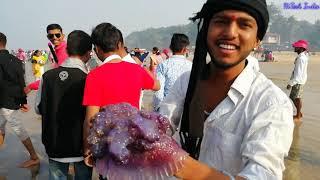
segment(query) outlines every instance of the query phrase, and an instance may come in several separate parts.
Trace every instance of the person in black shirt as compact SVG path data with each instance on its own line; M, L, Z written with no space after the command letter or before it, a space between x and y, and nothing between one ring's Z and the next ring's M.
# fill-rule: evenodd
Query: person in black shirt
M6 36L0 32L0 146L4 143L5 131L5 126L7 122L8 122L27 150L30 155L30 159L21 164L19 167L26 168L40 163L39 159L35 151L30 138L27 132L23 126L20 120L15 118L14 114L20 109L24 112L28 112L29 108L27 104L27 100L26 95L23 90L25 86L24 73L22 62L14 56L10 54L6 49Z
M36 112L42 115L42 142L44 145L49 158L49 179L56 180L63 179L67 179L68 175L68 168L70 163L74 163L75 177L76 180L84 180L91 179L92 173L92 169L84 164L83 159L83 145L82 141L83 127L85 116L86 107L82 105L84 88L86 77L88 72L86 64L91 57L92 44L90 36L84 32L79 30L75 30L68 35L67 44L67 52L69 56L59 67L50 70L43 74L36 97Z

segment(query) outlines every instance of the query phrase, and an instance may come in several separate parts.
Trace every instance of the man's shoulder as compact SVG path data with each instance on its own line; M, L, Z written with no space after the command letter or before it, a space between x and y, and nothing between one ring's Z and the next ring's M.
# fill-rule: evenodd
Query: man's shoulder
M171 65L175 66L179 66L181 65L188 66L192 66L192 62L186 58L185 57L183 58L178 58L180 59L175 58L169 59L163 62L167 63L168 66L173 66Z
M14 62L19 64L20 63L22 62L15 56L9 53L1 53L0 56L1 60L4 61L10 61L10 60Z
M71 73L75 73L81 75L86 76L86 73L85 73L81 70L77 68L64 67L60 66L59 67L51 69L47 71L43 74L43 78L50 78L48 77L56 76L61 74L65 74L65 75L67 74L69 75ZM60 75L62 76L64 76L62 75Z
M128 67L125 69L130 70L136 72L143 72L146 70L138 64L134 63L129 63L131 62L122 61L124 62L119 63L119 67L120 66Z
M182 73L176 80L174 84L174 86L177 86L175 87L179 89L176 90L180 91L185 92L181 94L185 94L187 90L190 78L191 71L189 70L187 71Z
M191 67L192 66L192 62L190 60L186 59L185 58L184 62L186 65Z
M121 66L132 66L140 69L142 67L136 63L133 63L126 61L123 60L121 63L118 64Z
M103 64L95 68L88 73L87 77L94 78L101 76L101 74L105 72L106 70L107 68L108 70L109 65L110 64L107 63Z
M299 55L299 59L305 61L306 61L310 58L309 57L307 53L302 53L300 57Z

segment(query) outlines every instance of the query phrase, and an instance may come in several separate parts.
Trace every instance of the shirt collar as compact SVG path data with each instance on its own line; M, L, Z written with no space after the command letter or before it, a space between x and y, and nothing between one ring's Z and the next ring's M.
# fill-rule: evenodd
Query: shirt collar
M231 88L228 93L228 95L235 105L236 104L237 104L239 100L248 94L249 91L251 87L251 85L256 77L256 72L254 71L252 62L245 60L247 61L247 65L246 66L236 79L231 86Z
M303 51L305 52L301 52L298 56L298 57L307 56L308 56L308 55L307 51Z
M183 55L172 55L171 58L184 58L185 60L185 56Z
M120 59L122 58L118 55L116 54L112 54L114 55L109 56L106 58L105 59L102 64L104 64L110 62L112 60L116 59Z
M88 69L85 63L81 60L77 58L73 58L69 57L70 58L66 59L66 61L61 64L62 67L71 68L77 68L84 72L84 73L88 74Z
M0 53L4 53L9 54L9 51L5 49L1 49L0 52Z

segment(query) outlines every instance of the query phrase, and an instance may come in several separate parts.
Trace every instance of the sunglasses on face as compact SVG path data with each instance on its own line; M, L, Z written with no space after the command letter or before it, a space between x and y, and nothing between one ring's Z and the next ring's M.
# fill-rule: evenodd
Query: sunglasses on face
M55 35L56 38L60 38L61 36L61 34L59 33L55 33L57 34L49 34L47 35L48 39L53 39Z

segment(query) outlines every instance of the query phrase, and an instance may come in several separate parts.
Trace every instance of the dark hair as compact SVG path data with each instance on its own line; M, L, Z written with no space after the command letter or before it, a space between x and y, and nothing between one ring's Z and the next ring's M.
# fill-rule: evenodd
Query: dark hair
M154 54L159 55L160 55L160 52L158 47L153 47L153 49L152 50L157 53Z
M125 45L124 48L127 54L128 53L129 53L128 49Z
M199 155L200 149L203 133L203 122L199 122L200 132L198 127L195 128L197 132L195 133L190 126L189 122L189 116L190 106L195 90L197 84L200 79L204 79L208 77L209 71L209 65L206 64L206 58L208 50L206 41L209 24L211 17L206 17L201 19L198 23L198 33L196 41L196 46L194 54L193 63L192 67L188 86L184 104L183 112L181 120L181 127L179 132L181 140L181 144L182 148L188 152L194 158L198 159ZM186 141L182 141L183 137Z
M68 35L67 42L67 52L69 56L75 55L79 55L82 56L92 49L92 42L91 38L88 34L83 31L79 30L74 30Z
M207 0L207 1L203 6L200 12L196 13L196 15L192 18L191 19L193 20L210 18L215 14L221 11L229 9L235 10L239 10L247 13L255 19L258 27L257 36L258 40L262 40L265 34L268 27L269 19L269 12L268 12L266 0Z
M35 56L38 52L39 54L40 50L36 50L33 52L33 56Z
M190 44L188 36L187 36L184 34L175 33L175 35L174 33L171 39L170 49L171 49L173 53L180 52L186 47Z
M49 24L46 29L46 30L48 34L49 30L59 29L62 33L63 32L61 26L58 24Z
M0 32L0 44L5 46L7 42L7 39L5 35L4 34Z
M36 56L36 54L40 52L40 50L35 50L32 54L32 56ZM32 64L36 64L38 62L36 60L32 58L31 62Z
M100 47L104 53L110 52L114 51L118 49L118 45L119 43L123 44L123 39L121 31L111 24L109 23L102 23L98 25L93 29L91 36L93 44Z

